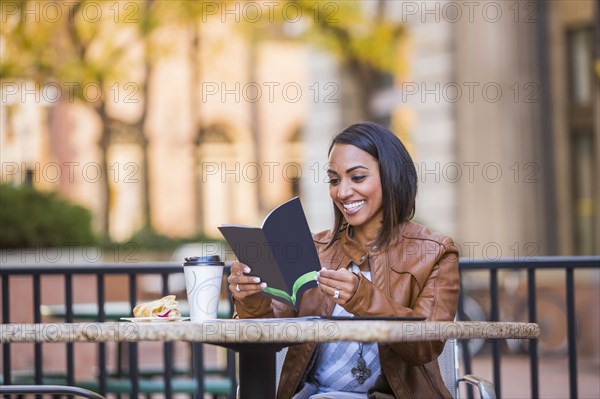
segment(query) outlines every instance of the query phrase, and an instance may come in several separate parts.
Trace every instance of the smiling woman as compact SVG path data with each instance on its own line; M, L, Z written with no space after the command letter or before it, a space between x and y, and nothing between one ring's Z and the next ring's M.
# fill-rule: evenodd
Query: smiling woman
M228 280L239 318L248 318L309 316L425 318L432 321L454 321L459 290L458 253L451 238L431 232L425 227L409 221L414 216L417 180L414 164L402 142L386 128L371 122L364 122L350 126L334 138L329 148L328 182L335 215L333 229L313 235L322 268L317 275L318 287L305 292L296 311L265 296L260 281L253 281L248 266L238 262L233 264ZM286 356L278 386L278 398L373 398L418 397L444 398L452 397L443 384L437 360L443 349L444 341L381 344L357 342L307 343L291 347Z

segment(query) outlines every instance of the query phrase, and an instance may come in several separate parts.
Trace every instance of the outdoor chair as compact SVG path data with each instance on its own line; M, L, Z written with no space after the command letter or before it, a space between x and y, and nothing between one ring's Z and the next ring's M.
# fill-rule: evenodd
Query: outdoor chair
M68 394L69 392L59 392L60 389L72 390L72 394L84 397L98 399L104 397L94 392L100 391L100 385L98 380L92 379L73 381L76 387L68 386L65 374L53 374L47 373L43 376L41 385L36 385L33 375L21 375L13 376L11 385L4 385L0 377L0 396L5 393L25 393L32 394L41 393L52 394L56 397L60 394ZM233 382L227 376L209 375L205 373L204 384L204 393L214 398L223 397L231 397ZM160 378L147 378L142 374L138 382L139 394L149 398L155 395L165 395L165 382ZM107 393L118 396L123 395L131 396L132 388L132 382L128 375L116 378L112 377L106 379L106 385ZM173 394L179 394L194 395L197 390L196 379L188 376L180 376L174 375L171 381L171 389ZM16 390L27 390L27 392L17 392ZM88 397L83 393L88 392Z
M89 399L106 399L98 393L85 389L71 386L53 385L0 385L0 393L5 394L13 394L17 395L30 394L42 394L63 395L67 395L77 397L81 397Z
M477 387L481 399L495 399L496 397L494 385L490 382L480 377L471 374L460 376L459 371L458 346L456 338L447 340L443 351L438 360L439 365L443 380L447 388L455 399L460 399L459 383L464 382Z

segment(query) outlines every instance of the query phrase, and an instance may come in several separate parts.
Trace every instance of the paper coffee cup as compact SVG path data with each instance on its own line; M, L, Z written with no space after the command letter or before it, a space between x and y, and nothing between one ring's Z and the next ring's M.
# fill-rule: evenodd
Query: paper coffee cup
M195 257L186 257L183 265L186 289L191 321L200 321L213 319L217 319L217 314L222 281L224 264L218 255L213 256Z

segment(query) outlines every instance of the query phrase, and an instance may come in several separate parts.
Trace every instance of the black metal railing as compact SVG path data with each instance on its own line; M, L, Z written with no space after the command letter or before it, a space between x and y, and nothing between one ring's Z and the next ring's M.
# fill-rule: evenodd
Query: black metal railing
M489 321L499 321L501 314L501 298L502 287L499 280L499 272L522 272L526 275L525 292L527 313L526 320L514 320L537 323L539 319L538 304L539 294L537 279L538 273L546 271L553 271L564 272L564 278L563 287L558 281L558 288L564 289L564 305L567 321L563 327L566 331L567 342L566 351L568 358L569 396L573 398L578 398L577 363L576 314L575 301L576 290L574 274L576 270L600 270L600 257L539 257L523 259L471 260L461 259L460 264L461 280L463 287L459 303L458 318L464 320L469 317L465 313L465 296L469 294L469 288L464 286L465 279L470 273L483 271L488 273L487 292L489 307ZM530 398L540 397L539 382L538 344L544 339L543 330L539 341L532 340L527 346L530 368L530 385L531 389ZM491 340L493 382L495 386L497 397L501 397L501 365L502 353L500 348L501 342L497 340ZM471 355L468 345L462 345L462 351L465 373L472 373ZM472 397L471 391L468 397Z
M212 393L213 397L222 396L234 398L237 384L235 378L235 354L232 350L227 350L227 364L225 370L219 370L223 378L205 380L203 344L190 343L190 362L187 372L193 374L186 380L176 379L173 364L173 343L167 342L163 344L163 368L153 372L154 377L162 375L162 384L145 384L143 372L140 368L138 359L139 355L137 343L126 343L127 349L118 353L128 352L128 363L125 372L119 358L116 375L122 378L116 379L107 373L106 343L97 343L97 380L92 382L83 382L75 380L75 352L73 343L65 343L66 373L58 383L56 378L48 379L43 370L43 343L34 343L34 364L33 373L27 382L37 385L66 385L75 385L95 391L104 396L110 393L136 398L144 395L148 397L160 390L164 397L169 398L175 393L187 392L194 397L203 398L205 393ZM151 263L90 264L70 265L49 264L39 265L2 265L0 272L2 292L2 323L10 323L12 319L10 313L11 279L15 277L29 276L32 280L33 323L42 323L42 296L41 281L44 276L64 276L64 322L71 323L75 321L73 288L74 282L79 276L96 276L96 290L97 314L94 321L103 322L107 320L105 308L106 302L106 276L118 275L127 276L129 310L133 308L138 302L139 287L136 279L140 276L160 276L163 296L169 294L169 278L182 272L181 265L171 262ZM4 384L23 384L23 377L19 380L13 375L11 361L11 344L3 343L2 378ZM223 274L230 273L227 266ZM189 385L192 378L195 382Z
M461 259L460 268L463 285L459 307L459 319L466 319L464 302L471 289L464 285L471 273L486 273L483 292L490 321L499 321L503 310L501 300L502 287L499 273L520 272L526 274L525 293L527 308L526 320L516 321L538 322L538 286L536 278L541 271L548 270L564 272L564 301L566 316L568 367L570 398L578 397L575 292L574 270L586 270L599 269L600 257L540 257L527 259L473 260ZM105 277L111 275L128 275L128 302L132 309L138 300L137 276L157 275L161 277L163 294L169 293L169 277L182 272L181 265L170 262L160 263L53 265L3 265L0 271L2 294L2 323L11 323L9 302L11 277L32 276L33 322L38 323L42 321L41 304L42 299L41 278L50 275L64 275L65 311L64 321L68 323L75 321L73 291L74 279L81 275L95 275L98 307L97 321L106 321L105 305L106 301L106 290ZM96 388L100 394L105 395L111 391L126 394L132 397L139 397L144 391L140 385L139 353L137 343L127 343L129 351L127 378L131 382L124 388L113 390L109 385L110 379L107 373L106 343L98 343L97 365L98 369ZM163 378L163 395L168 398L174 393L173 384L175 373L173 369L173 343L164 343L163 358L164 369L160 373ZM204 370L202 366L202 344L193 344L190 369L194 369L195 384L192 388L197 397L204 397ZM531 397L539 397L538 342L532 341L527 346L530 368ZM502 354L499 340L490 340L493 378L497 396L501 397L501 367ZM37 384L45 383L43 366L43 343L35 343L34 348L34 359L33 382ZM68 342L65 346L66 356L66 385L78 385L75 378L74 345ZM14 381L11 370L11 344L3 344L2 376L5 384ZM235 378L235 355L228 351L227 374L232 386L227 396L233 397L236 385ZM465 373L472 373L472 356L467 345L463 345L463 358Z

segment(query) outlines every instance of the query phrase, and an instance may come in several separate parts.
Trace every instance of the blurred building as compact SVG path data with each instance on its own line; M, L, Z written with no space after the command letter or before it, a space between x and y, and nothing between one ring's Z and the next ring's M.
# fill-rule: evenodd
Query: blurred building
M401 51L410 68L393 73L372 104L379 117L407 142L420 174L417 220L457 239L463 256L488 259L545 255L598 254L598 211L599 97L598 72L592 68L598 57L598 5L591 0L578 1L466 2L385 2L387 17L405 25L407 34ZM267 35L251 35L236 28L234 19L225 24L218 20L201 24L199 43L193 43L186 28L165 29L164 41L178 44L157 64L152 78L149 120L150 193L153 225L160 233L186 237L200 231L219 237L216 227L223 223L258 224L270 209L297 194L302 198L312 230L327 229L333 221L325 174L329 141L341 128L358 121L356 89L345 67L332 54L300 40L285 27ZM102 195L97 166L99 125L96 117L80 103L56 101L46 87L36 97L35 90L20 82L4 82L1 121L2 181L31 182L39 188L58 190L66 197L98 211ZM140 173L142 152L126 130L117 134L109 149L111 234L115 240L125 240L143 224ZM134 93L122 83L110 112L125 120L135 119L141 104L124 100Z
M598 32L598 8L593 1L541 1L505 3L466 3L448 1L431 4L407 2L391 3L399 9L394 14L406 19L411 37L411 76L402 82L408 104L414 111L411 140L421 179L418 219L454 235L462 246L462 256L478 258L521 257L540 255L598 254L598 166L599 125L593 116L598 114L598 72L593 70L596 49L592 44Z

